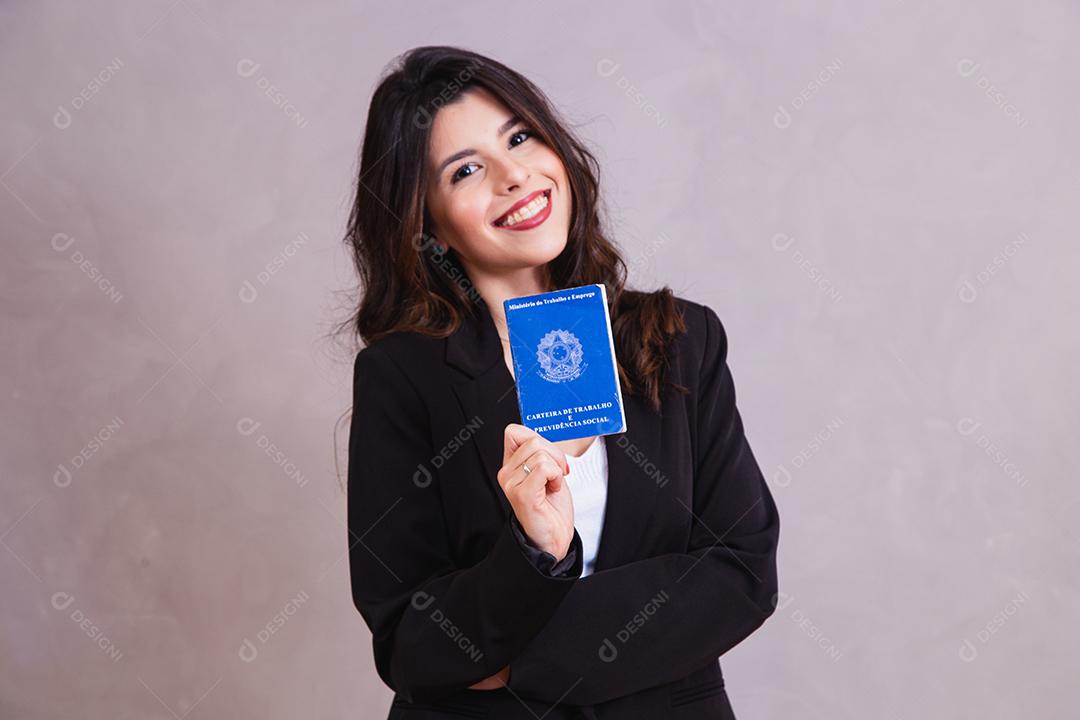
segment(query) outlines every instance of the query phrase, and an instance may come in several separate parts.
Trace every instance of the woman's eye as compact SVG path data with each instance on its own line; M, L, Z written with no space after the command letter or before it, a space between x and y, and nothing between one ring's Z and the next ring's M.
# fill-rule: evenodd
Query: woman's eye
M521 130L513 134L510 139L510 146L515 147L521 144L531 137L535 137L535 133L530 130ZM451 177L451 184L454 184L474 173L462 174L462 171L471 167L475 167L476 163L464 163ZM514 143L514 138L520 136L525 136L520 142Z
M451 183L455 183L464 178L474 173L471 172L464 175L461 174L463 170L475 166L475 163L466 163L459 168L454 174L451 179Z
M530 137L534 137L535 133L530 130L522 130L515 133L511 138L511 146L514 146L513 139L520 135L524 135L527 140ZM520 142L516 144L521 144ZM521 141L524 142L524 140Z

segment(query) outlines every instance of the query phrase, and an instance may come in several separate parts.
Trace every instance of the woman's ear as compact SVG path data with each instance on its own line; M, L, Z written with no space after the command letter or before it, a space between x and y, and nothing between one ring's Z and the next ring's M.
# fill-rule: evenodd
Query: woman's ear
M428 229L429 225L424 225L425 229L418 235L419 244L416 246L421 250L428 250L437 255L442 255L446 253L448 249L448 244L439 240L435 233L434 229Z
M439 241L436 234L437 232L434 221L426 205L423 210L424 223L423 227L429 230L427 234L430 240L438 254L444 254L449 249L447 243Z

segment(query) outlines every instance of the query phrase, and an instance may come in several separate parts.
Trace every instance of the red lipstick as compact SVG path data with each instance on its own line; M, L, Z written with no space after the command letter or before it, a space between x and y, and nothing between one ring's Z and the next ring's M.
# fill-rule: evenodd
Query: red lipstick
M552 201L549 188L531 193L512 205L509 209L492 223L498 229L514 231L531 229L543 223L551 215ZM545 195L548 203L534 216L510 226L501 224L516 211L528 205L541 195Z

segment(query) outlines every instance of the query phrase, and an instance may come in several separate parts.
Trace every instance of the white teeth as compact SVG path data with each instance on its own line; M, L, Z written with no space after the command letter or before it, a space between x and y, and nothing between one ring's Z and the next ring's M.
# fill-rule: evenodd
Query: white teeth
M542 210L548 205L548 199L546 194L542 194L523 208L510 215L501 225L503 227L509 227L534 216Z

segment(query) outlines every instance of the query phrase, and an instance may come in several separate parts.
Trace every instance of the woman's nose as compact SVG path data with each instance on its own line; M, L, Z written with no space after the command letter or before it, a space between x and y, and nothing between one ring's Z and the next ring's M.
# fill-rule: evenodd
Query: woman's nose
M517 188L526 186L531 174L528 168L515 160L511 158L505 158L497 161L497 169L500 186L508 191Z

